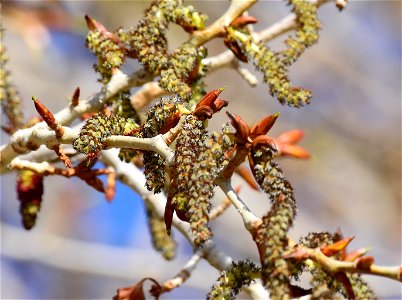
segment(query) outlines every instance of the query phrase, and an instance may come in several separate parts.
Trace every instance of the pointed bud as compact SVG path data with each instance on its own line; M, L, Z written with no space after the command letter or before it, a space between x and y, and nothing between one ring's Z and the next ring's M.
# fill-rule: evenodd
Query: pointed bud
M349 253L347 253L343 259L345 261L354 261L359 258L367 254L370 250L370 248L361 248L356 250L355 250Z
M208 106L201 106L199 107L198 107L194 110L193 114L198 117L198 118L202 120L209 119L212 117L214 112L212 108Z
M91 31L98 30L104 37L117 44L122 47L121 43L120 39L119 39L111 32L107 30L105 26L101 23L92 18L91 18L87 15L85 15L85 19L87 24L88 29Z
M214 113L219 112L222 108L227 106L229 102L227 100L221 99L216 99L213 104L212 108L214 112Z
M181 113L180 112L176 112L168 117L165 121L163 125L159 130L159 134L163 134L167 133L170 129L174 128L178 123L180 119L181 115Z
M350 238L345 238L339 241L334 243L334 244L323 246L321 248L322 253L327 256L332 256L338 253L347 247L347 245L355 238L353 237L348 237Z
M37 111L42 118L50 128L55 129L57 125L57 123L55 119L53 114L36 98L33 96L32 95L32 99L34 102L35 107Z
M196 108L200 107L206 105L204 106L212 107L213 104L220 94L225 88L224 86L223 88L215 89L207 93L200 101L197 105Z
M225 46L230 50L232 51L236 58L245 63L248 63L248 59L246 55L243 53L241 48L237 43L237 42L229 40L230 39L225 38L224 41Z
M372 264L374 264L374 257L372 256L366 256L364 257L359 258L355 261L356 267L357 269L362 270L369 270Z
M280 113L275 113L277 114L270 115L266 117L259 121L256 125L252 127L251 132L251 138L256 137L260 135L264 135L268 133L268 132L272 127L275 123Z
M248 16L242 15L244 16L240 16L234 19L230 25L233 27L240 27L240 28L250 24L254 24L258 22L258 21L255 17L249 16Z
M236 129L236 137L237 143L241 144L245 144L250 134L250 130L249 127L245 121L239 116L238 115L227 112L226 113L229 118L230 118L230 122L232 126Z
M75 107L76 106L79 104L80 90L80 89L81 88L77 87L74 92L71 100L71 106Z

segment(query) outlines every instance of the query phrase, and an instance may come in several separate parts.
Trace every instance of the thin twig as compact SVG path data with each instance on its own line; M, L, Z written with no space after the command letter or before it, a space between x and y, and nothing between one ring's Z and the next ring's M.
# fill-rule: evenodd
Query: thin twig
M234 205L241 216L246 229L252 233L254 232L255 228L261 224L261 219L254 215L233 189L229 180L217 179L216 183L228 197L233 205Z

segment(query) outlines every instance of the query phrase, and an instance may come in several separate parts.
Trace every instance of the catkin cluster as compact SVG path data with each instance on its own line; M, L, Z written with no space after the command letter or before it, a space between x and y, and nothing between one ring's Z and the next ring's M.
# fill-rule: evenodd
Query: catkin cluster
M164 97L148 110L147 119L139 136L146 138L153 137L159 134L170 117L186 109L180 104L181 100L177 97L169 98L171 97ZM165 169L165 160L158 154L147 150L144 154L144 174L146 178L146 187L151 191L158 193L162 191L164 187L166 174Z
M213 196L214 180L218 173L217 163L214 157L214 150L207 141L207 133L204 127L203 121L198 120L194 115L188 115L185 120L181 132L177 138L174 163L174 185L177 190L173 198L173 203L175 207L176 211L185 211L192 230L196 237L194 242L197 247L213 235L208 225L209 218L208 214L210 209L210 200Z
M320 23L317 17L317 6L309 1L297 0L290 0L289 4L293 5L292 11L296 17L296 22L298 26L296 30L295 35L288 37L285 41L285 44L289 47L281 52L282 60L286 65L290 65L300 57L306 48L310 47L318 42L319 37L318 32L320 28Z
M277 98L280 103L284 104L286 103L290 106L299 107L304 105L310 103L311 92L302 88L292 86L287 76L287 69L285 64L278 53L276 53L268 48L263 42L254 42L252 37L250 35L228 27L228 37L238 43L242 49L243 52L247 54L247 56L253 60L253 63L257 70L263 73L264 82L268 84L271 95Z
M253 149L251 154L254 164L254 174L256 179L262 190L268 194L272 203L271 210L262 219L262 223L258 230L256 242L262 254L261 258L262 270L262 277L268 288L273 299L289 299L289 294L288 280L290 273L286 260L282 256L288 246L287 233L293 223L293 220L296 214L296 205L292 188L290 184L283 175L282 171L278 165L272 161L272 151L263 149Z
M96 55L98 59L98 63L94 67L95 71L99 72L101 76L100 82L104 84L108 83L112 75L112 68L118 68L124 63L125 59L125 52L119 44L106 36L100 30L95 28L89 31L87 35L86 41L86 45L88 49Z
M5 67L8 61L8 58L4 44L5 43L0 43L0 102L1 108L3 112L7 117L9 123L7 126L3 127L7 132L11 134L23 126L24 119L21 104L21 100L19 96L18 92L12 81L10 72ZM4 29L0 28L0 40L3 41L3 30Z
M323 297L336 292L342 293L344 297L348 297L347 293L344 290L343 286L334 278L332 274L318 264L313 262L312 262L305 267L313 274L311 281L313 286L312 295L313 299L322 299ZM305 238L300 239L300 243L310 248L316 248L325 245L330 245L342 238L338 233L333 234L328 232L320 232L318 233L314 232L308 234ZM377 298L374 292L362 278L360 274L354 273L345 273L348 279L355 295L356 299L375 299Z
M231 266L226 270L222 272L218 279L216 284L212 288L207 297L208 300L228 300L235 299L235 297L240 291L243 286L249 286L259 274L260 270L255 264L248 260L244 260L246 261L233 262Z
M176 254L176 243L171 236L167 235L165 224L163 218L157 215L155 211L147 201L147 211L146 209L148 220L148 224L150 231L153 245L154 249L161 253L165 259L170 260L174 258Z
M78 138L73 143L74 148L79 152L88 155L89 159L97 157L98 153L103 149L105 139L112 135L134 135L139 129L139 125L132 119L127 119L114 116L107 116L101 113L97 113L86 121L86 123L81 130Z

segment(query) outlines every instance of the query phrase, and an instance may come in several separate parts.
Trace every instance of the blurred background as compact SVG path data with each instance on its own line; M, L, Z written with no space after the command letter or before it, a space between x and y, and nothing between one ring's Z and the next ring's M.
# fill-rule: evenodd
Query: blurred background
M282 112L271 132L273 136L297 127L306 132L301 144L313 154L309 161L282 159L280 163L294 188L299 209L295 225L290 234L294 240L312 231L334 231L340 228L345 236L356 236L349 248L372 247L371 253L380 265L401 265L401 1L353 1L340 13L333 2L318 9L322 27L319 44L310 49L291 67L290 76L293 83L311 89L314 95L311 105L300 109L282 106L269 95L267 85L261 84L253 89L231 69L220 69L207 77L208 89L228 86L221 96L231 102L227 110L239 114L251 124L268 114ZM175 261L166 262L151 246L143 203L134 192L120 183L117 187L117 195L112 203L106 203L103 194L95 192L81 181L53 176L46 178L42 208L35 228L29 232L23 230L18 212L19 206L15 191L15 173L1 176L1 299L110 299L117 288L130 285L144 277L153 277L161 282L174 276L191 256L191 248L177 231L178 251ZM75 88L80 86L83 99L100 90L92 66L96 59L85 47L86 28L84 18L85 13L100 21L110 30L123 26L135 26L149 2L139 1L6 1L2 3L3 26L6 30L4 40L10 59L9 66L23 101L26 118L36 115L30 98L33 94L54 112L66 106ZM255 246L234 209L230 208L221 218L213 222L214 238L226 253L236 259L247 258L258 260ZM190 279L180 288L164 295L162 299L203 299L219 273L203 260ZM250 13L260 21L255 27L258 32L287 15L291 9L282 1L263 1L252 8ZM401 299L401 283L365 275L381 299ZM258 216L264 215L268 207L268 197L250 190L244 183L241 196ZM219 17L229 6L227 1L195 2L190 3L209 16L209 24ZM187 34L172 25L169 34L171 50L187 39ZM225 51L222 40L207 43L210 56ZM217 129L227 121L223 112L210 122L211 127ZM268 43L274 49L282 49L284 36ZM139 65L129 61L122 69L127 72L134 71ZM1 144L7 143L9 137L1 132ZM222 200L223 194L217 191L217 198ZM243 182L237 177L235 183Z

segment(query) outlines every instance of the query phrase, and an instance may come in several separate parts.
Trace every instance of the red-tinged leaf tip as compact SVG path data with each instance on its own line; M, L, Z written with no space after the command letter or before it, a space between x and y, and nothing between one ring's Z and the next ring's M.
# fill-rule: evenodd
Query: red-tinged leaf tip
M294 144L298 142L303 138L304 134L304 133L302 130L298 129L292 129L294 130L287 131L283 133L276 138L274 139L281 143L288 144Z
M356 268L360 270L369 270L372 264L374 264L374 257L372 256L364 256L366 257L362 257L358 258L355 262L356 264Z
M74 91L73 95L71 99L71 105L73 106L77 106L79 103L80 93L80 89L78 86Z
M226 100L222 99L216 99L213 104L213 109L214 113L219 112L222 108L227 106L230 103Z
M236 137L237 143L241 144L245 144L250 134L250 129L246 122L238 115L230 113L231 112L226 112L230 120L231 125L236 129Z
M353 237L348 237L350 238L345 238L339 241L334 243L334 244L323 246L321 248L322 253L327 256L332 256L338 253L347 247L347 245L355 238Z
M280 143L279 143L275 140L278 150L279 155L284 156L291 156L300 159L309 159L311 156L309 152L302 147L297 145L284 144Z
M371 249L370 247L365 247L367 248L363 248L357 249L351 252L346 254L343 259L345 261L354 261L359 258L367 254Z
M275 113L277 114L270 115L264 118L257 123L251 130L251 134L252 138L260 135L264 135L268 133L268 132L272 127L275 123L280 114L281 113Z
M96 26L92 18L91 18L87 15L85 15L85 19L88 29L91 31L96 29Z
M200 101L197 105L196 108L203 106L205 106L212 107L212 106L214 102L218 97L223 90L222 88L218 89L215 89L207 93Z
M235 18L231 24L231 26L236 27L240 27L240 28L250 24L254 24L258 22L258 21L255 17L249 16L248 16L242 15L244 16L240 16L236 18Z
M39 101L36 97L32 96L32 100L34 101L34 105L37 111L42 118L47 124L50 128L55 129L57 125L56 121L52 113Z

